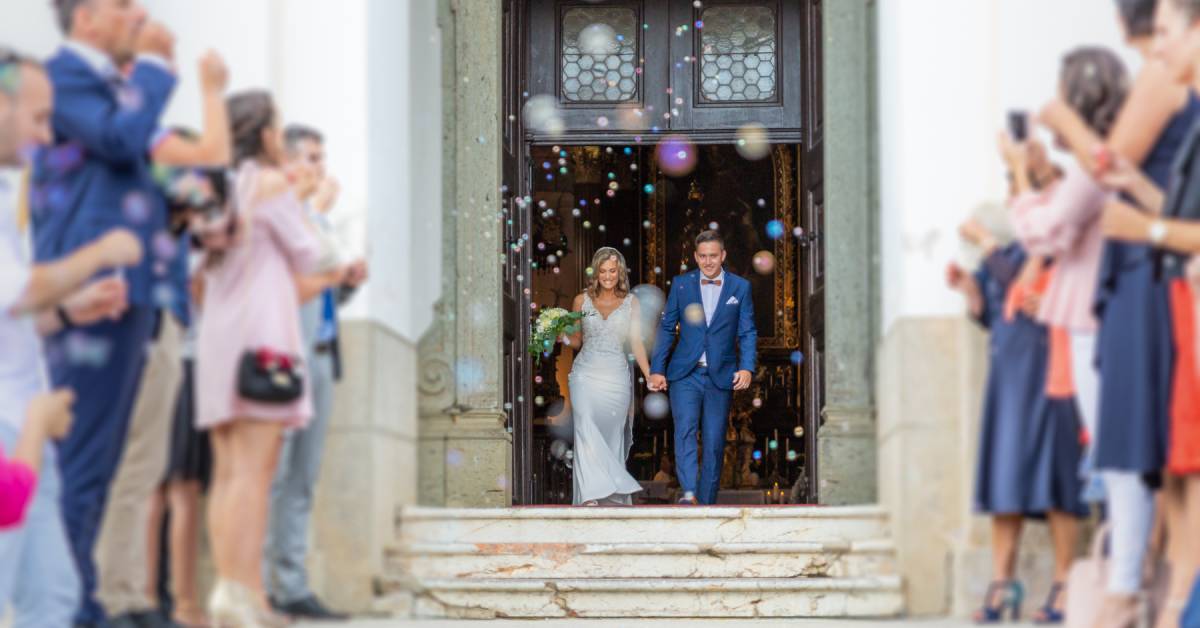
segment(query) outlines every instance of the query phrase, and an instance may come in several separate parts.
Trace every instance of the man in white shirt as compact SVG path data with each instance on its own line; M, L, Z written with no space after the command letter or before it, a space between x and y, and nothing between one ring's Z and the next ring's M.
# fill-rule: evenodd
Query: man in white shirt
M71 394L49 393L39 334L55 331L64 321L87 322L118 315L126 308L124 280L114 276L80 287L101 269L135 263L141 257L141 247L134 235L122 230L111 232L72 255L49 264L31 265L27 211L19 193L22 177L13 175L34 148L51 140L52 89L41 65L26 57L0 49L0 348L0 445L10 451L19 438L35 398L46 395L58 406L71 404ZM13 602L15 626L63 626L71 624L79 599L79 580L65 535L59 498L59 476L53 447L46 446L37 491L22 526L0 533L0 617ZM70 407L57 407L54 411L67 412Z

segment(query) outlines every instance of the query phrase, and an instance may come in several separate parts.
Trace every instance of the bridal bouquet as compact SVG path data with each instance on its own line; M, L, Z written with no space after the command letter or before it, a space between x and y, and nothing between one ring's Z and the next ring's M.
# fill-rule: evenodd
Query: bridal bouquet
M572 334L578 331L578 325L586 314L582 312L568 311L562 308L549 308L542 311L534 322L528 348L528 352L533 355L539 364L542 355L551 351L559 336Z

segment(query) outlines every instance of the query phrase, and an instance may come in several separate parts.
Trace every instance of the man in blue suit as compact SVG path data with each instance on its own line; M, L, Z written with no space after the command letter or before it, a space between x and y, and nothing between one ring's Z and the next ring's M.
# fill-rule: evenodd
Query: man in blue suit
M32 211L36 258L40 263L61 258L113 227L127 227L137 234L148 251L155 236L166 230L166 208L151 176L148 153L176 80L172 67L173 38L164 27L147 21L146 12L135 0L55 0L59 21L68 39L46 65L54 91L55 107L52 122L56 143L36 156L32 186ZM75 430L59 445L64 518L83 585L83 603L76 620L78 625L100 625L105 614L94 598L96 575L92 555L109 485L119 461L148 342L156 323L154 256L146 255L140 264L123 270L129 286L130 307L122 318L87 326L72 326L47 339L47 354L53 387L69 387L77 393ZM118 70L131 65L127 78Z
M699 269L676 277L671 285L652 359L649 389L657 391L669 389L670 404L675 426L675 454L678 480L684 493L679 503L712 505L716 500L725 444L726 427L733 391L749 388L755 368L757 337L749 281L723 270L726 253L721 236L715 231L705 231L696 236L694 256ZM697 434L699 430L702 447L702 463L697 463ZM679 340L672 353L677 327Z

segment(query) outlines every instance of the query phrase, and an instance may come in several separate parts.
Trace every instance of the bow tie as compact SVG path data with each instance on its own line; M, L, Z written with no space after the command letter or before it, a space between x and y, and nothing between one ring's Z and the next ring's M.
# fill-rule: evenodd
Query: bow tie
M719 287L723 284L721 279L713 279L701 278L701 285L707 285L711 284Z

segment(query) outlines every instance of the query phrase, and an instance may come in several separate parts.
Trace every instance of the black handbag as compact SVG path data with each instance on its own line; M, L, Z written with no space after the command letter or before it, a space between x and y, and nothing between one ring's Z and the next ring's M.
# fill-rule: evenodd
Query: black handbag
M300 398L303 393L303 374L298 357L280 353L264 348L245 351L241 358L237 375L237 386L239 395L245 399L258 402L283 404L292 402Z

